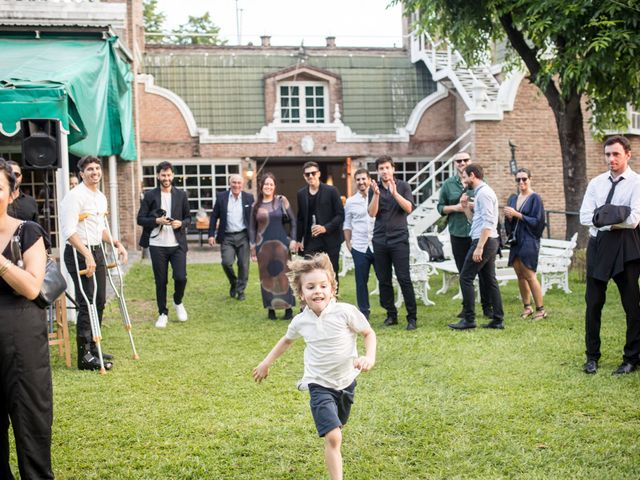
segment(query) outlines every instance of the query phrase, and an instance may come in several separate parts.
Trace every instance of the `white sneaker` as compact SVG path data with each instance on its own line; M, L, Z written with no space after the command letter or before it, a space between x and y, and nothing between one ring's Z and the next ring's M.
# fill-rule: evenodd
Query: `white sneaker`
M187 321L188 317L187 312L183 304L184 303L178 304L173 303L176 311L177 317L179 321L183 322Z
M167 326L168 320L168 316L165 314L160 314L156 322L155 323L155 327L158 328L164 328Z

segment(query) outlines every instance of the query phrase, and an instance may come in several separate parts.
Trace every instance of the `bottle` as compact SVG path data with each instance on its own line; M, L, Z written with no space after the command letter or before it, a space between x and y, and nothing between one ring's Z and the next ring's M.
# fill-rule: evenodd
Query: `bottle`
M315 214L313 215L312 216L312 220L311 225L312 227L316 225L316 218Z

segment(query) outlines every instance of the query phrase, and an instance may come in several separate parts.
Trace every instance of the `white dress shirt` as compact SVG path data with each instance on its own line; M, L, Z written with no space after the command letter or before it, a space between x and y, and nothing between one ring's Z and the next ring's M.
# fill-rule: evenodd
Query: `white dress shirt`
M239 194L237 198L230 191L227 208L227 217L226 232L233 233L242 231L247 228L244 221L242 198L242 193Z
M616 228L627 228L632 229L637 227L640 220L640 176L628 167L620 176L618 180L622 182L617 185L610 203L619 206L629 206L631 209L631 213L624 222L616 225ZM592 179L589 183L580 209L580 221L582 225L589 226L589 231L590 235L596 237L598 230L604 231L610 230L612 226L604 226L599 229L594 226L592 222L593 214L595 209L605 204L607 197L612 185L610 172L605 172Z
M83 244L89 246L96 246L100 244L102 240L102 234L105 227L105 216L108 209L106 196L99 190L93 191L86 187L85 183L80 183L78 186L68 192L63 199L60 205L60 216L61 232L63 240L66 241L74 234L78 234ZM81 222L79 217L84 214L88 214L87 218Z
M158 247L175 247L179 245L176 239L174 231L171 225L158 225L151 232L148 245ZM166 216L170 218L172 209L172 192L161 192L161 208L167 213Z
M318 317L308 306L302 313L295 316L291 322L285 335L287 339L294 341L302 336L306 345L304 352L304 370L303 383L315 383L327 388L342 390L349 386L361 371L354 367L353 362L358 356L357 349L357 337L358 333L368 329L370 325L364 316L355 306L345 303L338 303L333 299Z
M489 238L498 238L497 230L498 218L499 213L498 208L498 201L495 192L485 183L483 182L474 189L474 211L470 233L471 240L476 240L480 238L481 234L484 229L490 229Z
M354 250L362 253L366 253L368 247L373 251L371 242L375 222L375 218L368 215L368 195L363 196L360 192L357 192L346 200L344 209L345 215L343 230L351 230L352 234L351 239L351 245Z

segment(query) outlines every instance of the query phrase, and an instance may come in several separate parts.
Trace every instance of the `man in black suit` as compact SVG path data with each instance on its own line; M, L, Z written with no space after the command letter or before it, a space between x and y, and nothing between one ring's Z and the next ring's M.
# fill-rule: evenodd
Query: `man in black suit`
M174 292L173 301L178 320L184 322L188 318L186 310L182 302L187 281L186 263L187 247L186 233L191 221L187 195L184 191L176 188L172 185L174 174L171 163L165 161L157 165L156 170L159 186L145 193L137 217L137 224L143 227L143 232L139 243L142 248L149 248L156 286L156 296L159 316L155 324L156 328L165 328L168 322L168 311L166 303L168 272L168 265L171 264L174 282Z
M297 192L298 211L297 216L297 251L306 256L321 252L327 253L336 274L339 270L338 265L340 249L343 238L342 226L344 221L344 210L338 190L334 187L320 182L320 172L319 165L315 162L306 162L303 166L303 173L307 185Z
M7 213L11 216L18 219L38 222L38 209L36 200L31 196L26 194L20 190L20 187L23 179L21 166L16 161L8 161L7 164L10 165L16 178L16 184L13 201L8 207Z
M616 283L626 318L626 340L623 352L623 363L612 373L616 375L627 374L637 370L640 365L640 289L638 283L640 275L640 235L637 227L640 221L640 176L630 168L631 146L628 138L615 135L604 142L604 152L608 170L589 181L580 210L580 220L583 225L588 226L590 235L587 249L585 334L586 362L582 368L586 374L596 374L601 353L600 331L602 312L606 299L607 286L610 278ZM627 209L619 218L600 224L594 212L603 208Z
M243 191L244 180L239 174L232 174L229 179L229 190L216 194L216 202L210 219L208 244L212 246L218 243L221 247L221 253L222 267L230 282L230 296L239 300L245 300L244 292L248 282L250 255L250 249L248 233L248 227L250 223L250 216L254 198L252 194ZM233 265L237 257L238 273L236 277Z

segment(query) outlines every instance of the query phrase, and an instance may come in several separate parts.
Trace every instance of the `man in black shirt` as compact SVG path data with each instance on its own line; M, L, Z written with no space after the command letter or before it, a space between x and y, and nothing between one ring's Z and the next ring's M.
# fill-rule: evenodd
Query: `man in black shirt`
M397 309L394 302L394 294L392 280L392 269L395 269L396 276L402 292L407 312L407 330L413 330L417 328L416 322L417 310L414 290L409 269L410 248L407 216L414 208L413 198L410 186L406 182L394 179L395 168L392 158L388 156L381 156L375 161L379 179L378 182L373 181L369 195L369 215L376 218L375 222L372 242L379 285L381 306L387 311L387 317L383 324L387 326L398 324Z
M16 187L12 203L8 207L8 214L14 218L22 220L29 220L38 223L38 211L36 199L20 191L20 187L23 179L22 174L22 170L19 164L14 161L9 161L6 163L10 165L16 178Z
M298 242L298 250L301 254L310 255L321 252L327 253L337 275L339 270L338 266L340 249L343 239L342 225L344 221L344 210L338 190L334 187L320 182L320 172L319 165L315 162L306 162L303 166L304 178L308 185L297 191L297 200L298 204L296 241Z

